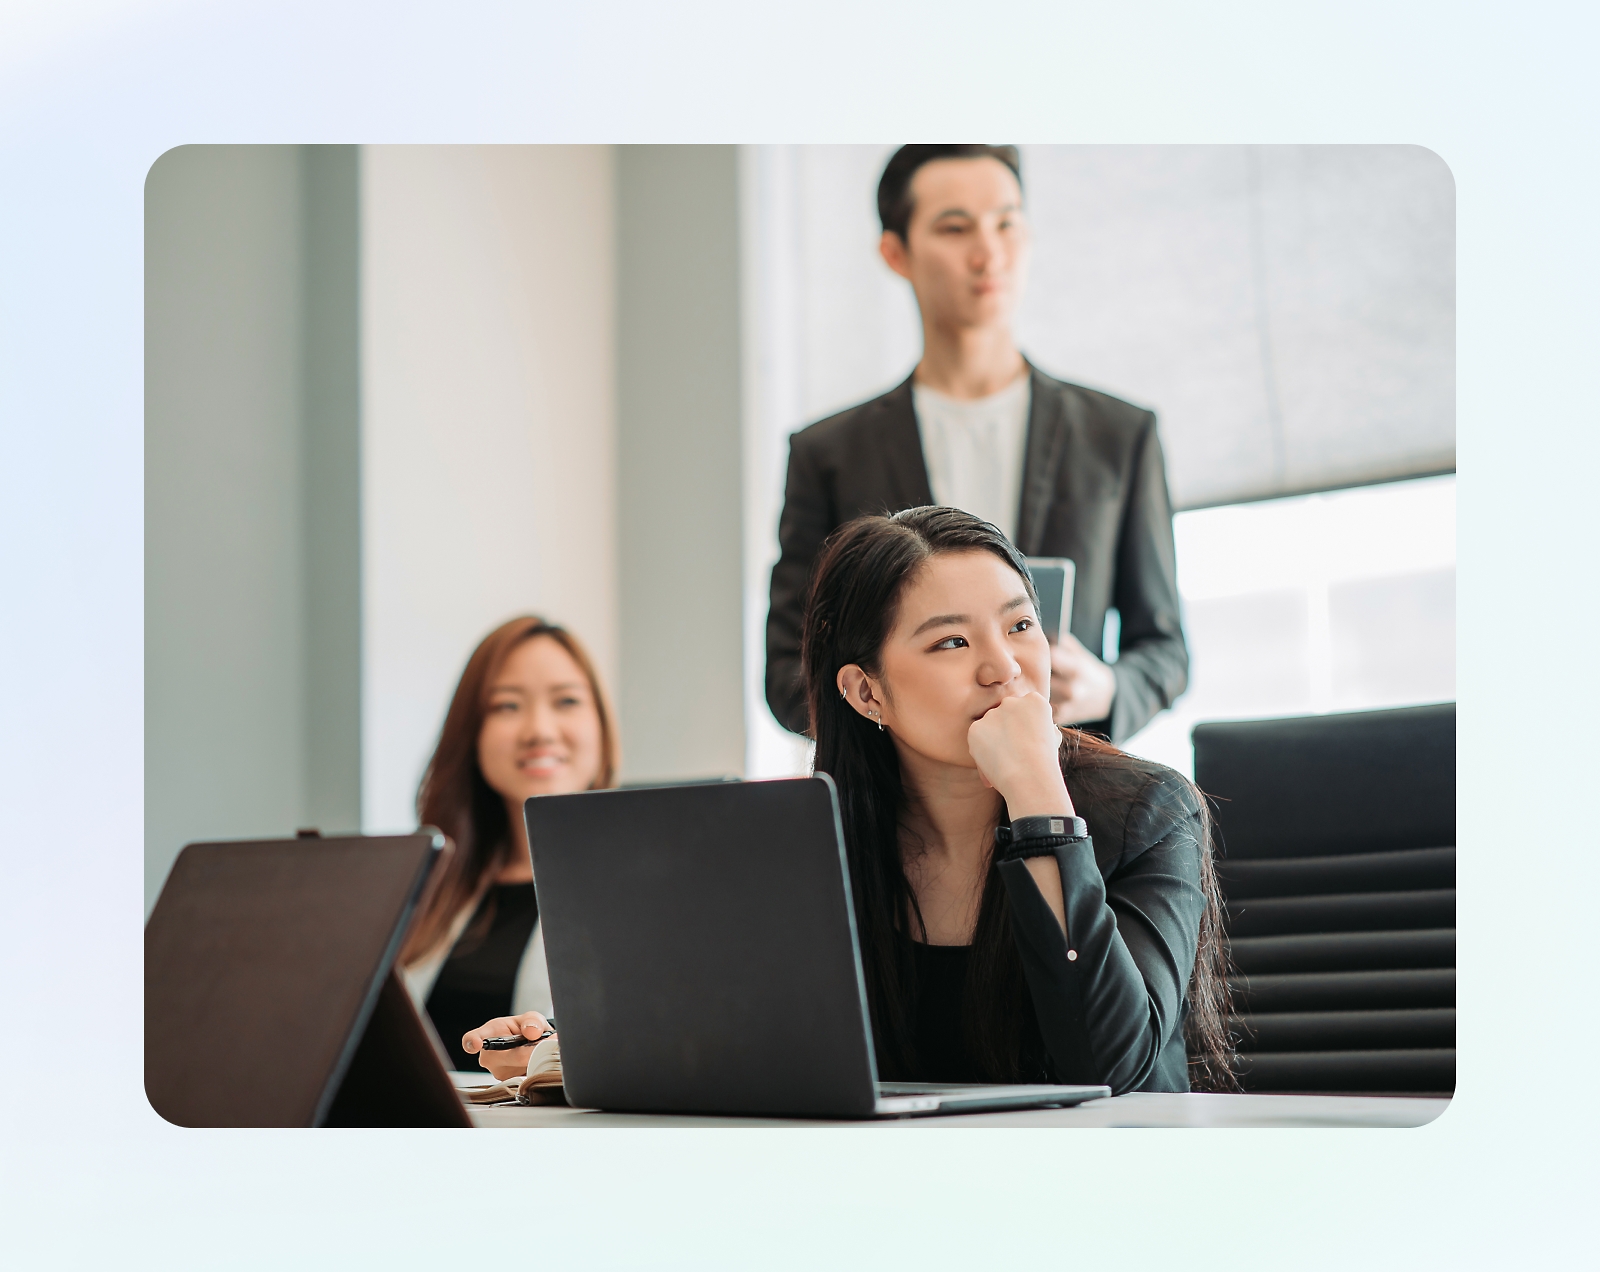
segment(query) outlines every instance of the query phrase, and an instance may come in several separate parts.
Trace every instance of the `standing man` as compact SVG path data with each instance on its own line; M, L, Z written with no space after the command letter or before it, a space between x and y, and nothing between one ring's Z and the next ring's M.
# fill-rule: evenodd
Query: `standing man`
M777 719L793 732L807 731L800 661L801 618L810 571L821 544L836 527L858 516L938 503L967 510L1004 530L1025 555L1070 558L1077 566L1069 628L1052 654L1051 698L1057 723L1077 725L1124 741L1185 690L1188 658L1179 618L1170 503L1154 413L1101 393L1053 379L1028 363L1013 343L1011 321L1026 270L1030 234L1023 212L1019 153L1013 146L919 145L901 147L889 161L878 188L882 259L912 285L923 321L924 353L909 379L884 395L812 425L793 435L767 629L766 697ZM1121 614L1117 661L1102 661L1106 614L1113 607Z

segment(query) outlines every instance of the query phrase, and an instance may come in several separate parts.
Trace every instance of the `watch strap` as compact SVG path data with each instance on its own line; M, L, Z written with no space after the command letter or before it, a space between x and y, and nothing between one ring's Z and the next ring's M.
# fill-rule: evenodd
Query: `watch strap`
M1088 836L1087 826L1083 819L1076 816L1039 815L1016 819L1008 825L1002 825L996 829L996 845L1002 860L1014 860L1052 854L1057 847L1085 840Z
M1008 832L1008 840L1013 841L1043 837L1065 837L1071 839L1087 837L1087 825L1083 819L1074 815L1037 815L1016 819L1000 830Z

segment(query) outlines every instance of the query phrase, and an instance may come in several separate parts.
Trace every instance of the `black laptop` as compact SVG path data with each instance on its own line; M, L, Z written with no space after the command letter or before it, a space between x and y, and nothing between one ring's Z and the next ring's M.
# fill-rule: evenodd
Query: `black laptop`
M835 789L825 774L803 779L689 785L531 798L525 806L568 1102L577 1107L639 1111L840 1118L865 1118L1071 1105L1111 1094L1107 1086L878 1083Z

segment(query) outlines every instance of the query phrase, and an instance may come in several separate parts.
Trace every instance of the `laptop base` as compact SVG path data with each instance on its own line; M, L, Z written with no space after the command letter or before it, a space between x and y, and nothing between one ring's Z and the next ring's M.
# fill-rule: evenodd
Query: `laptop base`
M879 1082L874 1117L921 1116L1049 1107L1069 1107L1111 1095L1110 1087L1101 1085L999 1085Z

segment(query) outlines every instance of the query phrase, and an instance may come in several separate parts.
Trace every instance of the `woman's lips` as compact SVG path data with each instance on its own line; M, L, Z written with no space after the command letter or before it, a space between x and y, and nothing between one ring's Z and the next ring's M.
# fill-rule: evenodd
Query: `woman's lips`
M541 775L553 772L568 763L567 757L551 755L536 755L538 756L525 757L518 762L518 766L522 771L535 775Z

